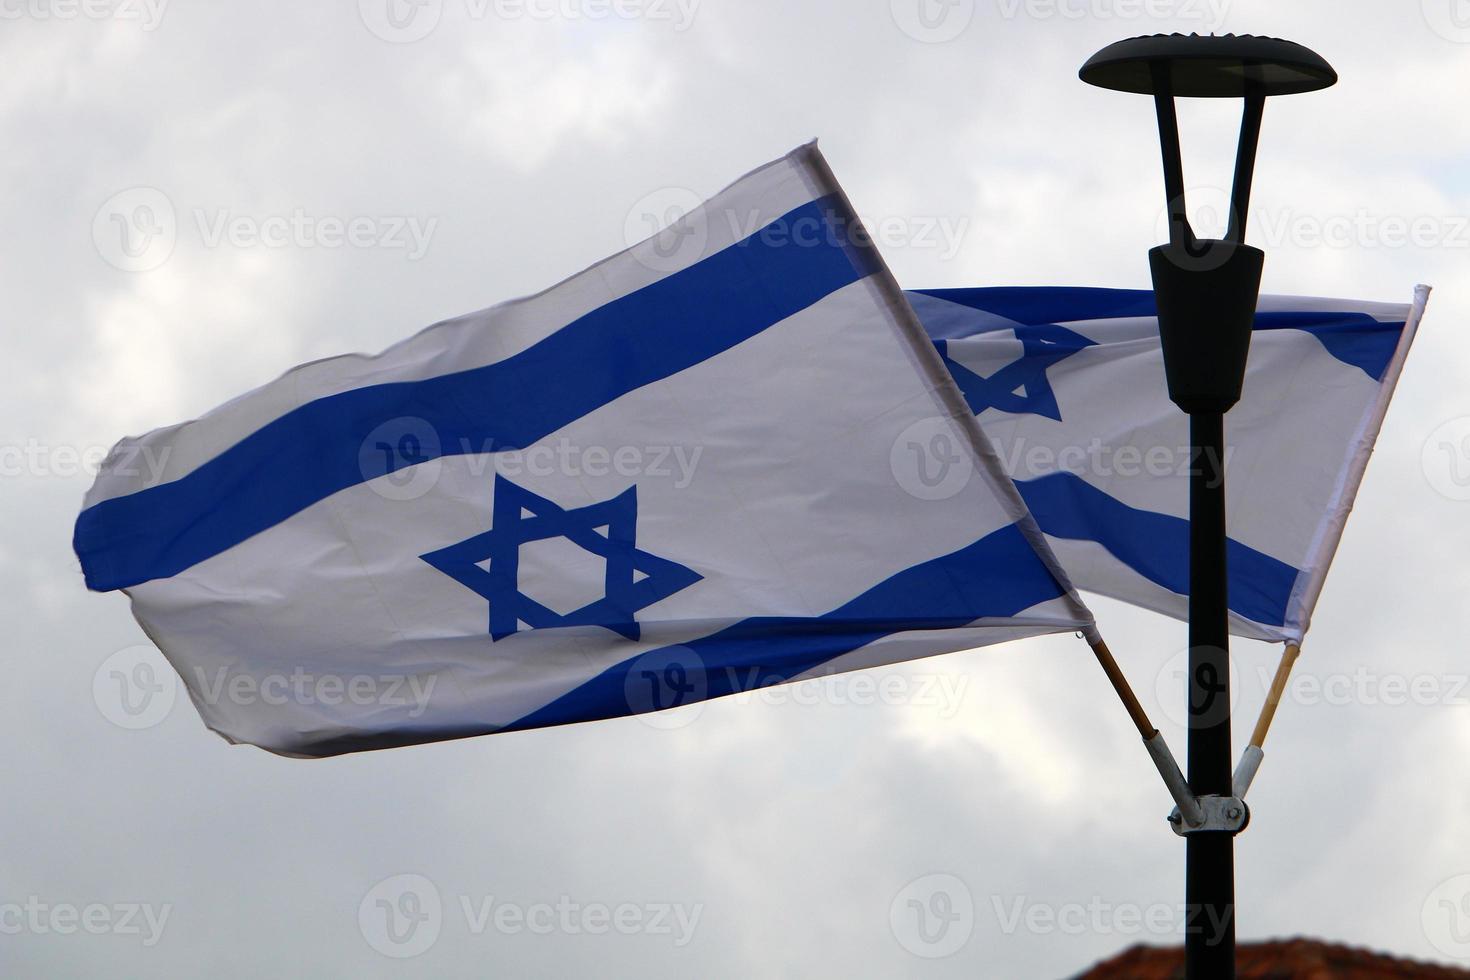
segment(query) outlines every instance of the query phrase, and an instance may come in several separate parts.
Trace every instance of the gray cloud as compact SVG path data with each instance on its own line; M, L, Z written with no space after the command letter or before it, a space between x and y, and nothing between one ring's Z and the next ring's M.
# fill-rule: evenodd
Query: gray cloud
M421 40L398 44L373 32L374 3L274 3L2 6L0 120L0 251L7 343L0 443L48 447L47 464L0 480L6 531L0 554L10 670L0 694L5 740L0 903L170 907L157 944L121 931L0 935L7 975L310 976L1062 976L1133 942L1175 939L1128 926L1128 911L1182 900L1182 849L1162 822L1169 803L1084 645L1062 636L892 668L964 679L965 700L951 718L918 704L714 702L687 726L660 732L634 719L305 764L223 744L181 698L160 726L127 732L92 703L93 672L114 651L145 642L120 596L86 595L68 540L88 477L62 460L198 413L311 357L381 348L429 322L537 290L624 246L630 208L662 188L708 193L815 134L864 216L965 222L951 250L895 241L885 253L908 287L1017 283L1142 286L1162 199L1148 102L1084 88L1074 74L1091 51L1122 35L1208 28L1199 3L961 1L971 15L951 40L929 43L904 33L904 3L705 1L663 17L593 16L596 4L501 5L443 0L437 25ZM1243 938L1306 933L1444 960L1425 931L1424 904L1441 881L1468 872L1470 710L1448 691L1465 672L1467 506L1438 495L1422 468L1423 443L1443 421L1468 415L1465 258L1450 225L1470 213L1470 131L1459 125L1470 55L1436 5L1232 0L1220 29L1291 36L1321 50L1343 74L1338 89L1269 106L1254 211L1271 241L1266 289L1407 302L1417 280L1438 286L1299 666L1303 676L1431 677L1442 697L1429 704L1299 697L1283 707L1253 799L1255 822L1239 843ZM564 897L578 905L701 908L689 943L655 931L474 931L460 904L554 905ZM378 882L403 873L429 878L445 909L438 941L417 959L379 955L358 928L358 907ZM910 883L938 873L959 878L974 903L970 940L947 959L915 957L890 926L890 907ZM1100 600L1101 625L1157 719L1154 675L1185 642L1182 625ZM173 248L128 259L93 235L103 202L138 187L161 192L173 210ZM1234 131L1228 113L1190 106L1185 128L1191 183L1220 185ZM1275 651L1240 642L1241 731L1253 716ZM1365 227L1426 217L1440 223L1430 245L1367 240ZM388 218L434 225L420 257L381 242ZM360 244L331 244L321 220L377 222ZM1350 225L1345 246L1310 244L1303 227ZM273 245L259 233L299 214L316 224ZM247 234L214 242L207 230L237 218Z

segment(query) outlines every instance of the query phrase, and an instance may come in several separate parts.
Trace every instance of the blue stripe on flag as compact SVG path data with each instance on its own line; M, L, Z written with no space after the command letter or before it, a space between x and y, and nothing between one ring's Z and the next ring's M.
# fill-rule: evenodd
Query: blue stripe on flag
M1158 316L1152 290L1131 290L1094 287L974 287L918 290L917 292L1025 324L1052 323L1082 320Z
M1336 359L1359 368L1373 380L1381 383L1400 342L1406 324L1402 322L1381 322L1364 313L1349 313L1278 312L1274 313L1257 313L1253 330L1296 329L1311 333Z
M1016 483L1043 532L1058 538L1095 541L1102 545L1111 555L1148 580L1177 594L1188 595L1189 522L1185 519L1128 506L1071 473L1062 472ZM1236 613L1259 624L1284 626L1289 598L1300 572L1294 567L1231 538L1227 544L1229 607Z
M334 493L385 474L441 456L520 449L631 391L675 374L731 348L868 274L871 264L848 244L849 228L832 228L842 218L832 197L804 204L766 227L831 228L832 234L797 237L760 232L681 271L591 312L523 352L489 366L424 380L368 386L312 401L261 428L180 479L93 505L78 517L73 541L90 589L107 591L177 574L273 526ZM365 440L383 423L420 418L434 429L440 448L366 469L359 457Z
M959 628L984 617L1009 617L1064 594L1060 585L1045 568L1017 526L1009 525L954 553L903 570L832 612L815 618L759 617L741 621L706 637L625 660L503 730L521 730L635 714L667 706L650 703L637 695L637 670L643 665L678 664L688 685L703 692L685 703L728 695L789 680L834 659L899 631Z
M931 338L937 341L973 336L1009 327L1131 317L1156 317L1157 313L1152 291L1080 287L980 287L910 291L912 296L937 298L975 311L984 316L964 325L954 316L922 301L913 304ZM1254 324L1254 330L1296 329L1312 334L1334 358L1360 369L1376 382L1381 382L1400 341L1405 322L1380 322L1364 312L1324 311L1258 312Z

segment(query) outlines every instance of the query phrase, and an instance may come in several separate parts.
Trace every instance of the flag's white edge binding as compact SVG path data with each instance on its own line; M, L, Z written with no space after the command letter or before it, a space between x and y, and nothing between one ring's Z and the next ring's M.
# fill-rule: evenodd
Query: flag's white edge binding
M1281 642L1301 644L1311 622L1311 617L1345 530L1346 522L1353 508L1389 407L1432 290L1429 285L1420 284L1415 287L1414 299L1397 347L1386 370L1377 399L1365 414L1350 450L1350 460L1339 481L1329 513L1319 527L1307 563L1308 574L1298 581L1291 600L1289 618L1284 628L1286 635Z
M867 278L896 324L915 367L926 379L944 417L952 421L964 435L975 471L982 475L1039 558L1064 589L1064 597L1078 620L1077 628L1091 646L1102 642L1094 617L1053 552L1011 478L1005 473L999 456L974 415L877 247L869 244L875 271ZM804 157L803 173L811 172L820 183L814 190L818 198L830 195L839 199L847 216L860 225L860 219L817 146L814 139L788 155Z
M1329 512L1319 525L1306 564L1309 573L1298 580L1290 598L1288 622L1283 629L1285 647L1272 687L1261 709L1251 741L1244 750L1232 777L1233 794L1245 798L1264 759L1263 742L1291 669L1294 664L1346 526L1389 407L1432 290L1428 285L1418 284L1398 344L1384 374L1376 400L1368 407L1350 448L1348 465L1342 471ZM1381 309L1368 312L1381 319L1386 313Z

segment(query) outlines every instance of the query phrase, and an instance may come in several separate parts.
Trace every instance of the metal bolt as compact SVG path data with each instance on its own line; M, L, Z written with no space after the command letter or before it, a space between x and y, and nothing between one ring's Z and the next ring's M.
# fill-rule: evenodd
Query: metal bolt
M1239 807L1230 807L1227 811L1227 815L1229 819L1234 820L1239 819L1243 813Z

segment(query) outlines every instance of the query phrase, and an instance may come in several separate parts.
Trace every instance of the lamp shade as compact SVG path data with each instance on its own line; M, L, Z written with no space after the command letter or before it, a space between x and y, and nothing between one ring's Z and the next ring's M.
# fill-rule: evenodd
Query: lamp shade
M1249 35L1158 34L1121 40L1098 51L1079 71L1082 81L1104 88L1140 94L1159 94L1160 79L1155 70L1160 65L1167 71L1168 94L1181 97L1239 98L1252 91L1268 96L1302 93L1327 88L1337 81L1337 73L1320 55L1299 44L1281 39Z

